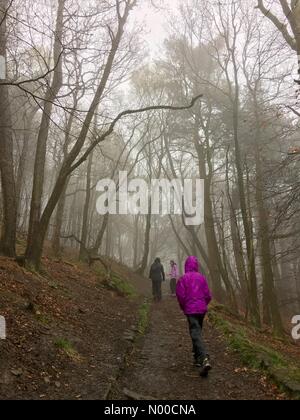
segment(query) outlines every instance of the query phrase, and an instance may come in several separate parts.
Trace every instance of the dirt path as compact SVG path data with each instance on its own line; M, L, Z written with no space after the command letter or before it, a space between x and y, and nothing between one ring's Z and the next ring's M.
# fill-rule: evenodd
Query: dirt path
M191 343L188 333L186 320L179 310L175 299L167 296L162 304L153 305L152 309L150 327L147 334L136 348L131 358L131 362L119 383L112 399L124 399L124 388L144 396L151 396L156 399L187 400L215 400L224 399L243 400L247 399L256 400L277 399L279 394L275 388L266 382L261 373L250 371L243 368L236 355L229 351L220 334L206 322L205 337L211 356L214 368L209 378L205 379L200 378L198 371L192 364Z

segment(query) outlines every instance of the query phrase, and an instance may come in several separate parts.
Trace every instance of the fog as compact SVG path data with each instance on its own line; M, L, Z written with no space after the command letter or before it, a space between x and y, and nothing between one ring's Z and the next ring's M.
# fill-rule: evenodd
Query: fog
M298 72L300 3L292 1L228 1L220 3L210 0L156 1L140 0L62 0L56 1L0 0L0 55L6 59L6 73L0 81L0 109L1 229L1 255L21 259L25 265L40 269L45 249L58 259L71 250L82 260L91 262L103 257L114 259L132 268L147 279L151 262L159 256L167 270L170 260L176 260L182 272L187 255L197 255L218 302L230 305L234 312L242 314L248 322L260 327L263 322L280 335L293 314L300 312L300 217L300 186L299 79ZM128 173L128 180L142 180L150 186L153 180L193 180L191 204L195 205L197 196L196 179L204 179L205 191L201 196L203 216L201 223L187 224L184 212L175 211L176 192L167 214L152 214L153 202L149 201L147 210L100 214L97 202L105 190L99 191L99 181L110 178L120 190L119 175L122 171ZM138 208L146 193L137 188L133 190ZM168 201L167 190L161 190L162 205ZM25 245L23 250L17 246L21 238ZM108 194L104 204L113 199Z

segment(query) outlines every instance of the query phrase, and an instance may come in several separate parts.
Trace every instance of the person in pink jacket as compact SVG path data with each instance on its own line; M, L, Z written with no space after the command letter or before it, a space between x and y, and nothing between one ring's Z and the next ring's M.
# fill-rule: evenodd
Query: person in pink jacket
M203 371L200 373L204 376L211 370L211 366L208 354L202 336L203 323L208 310L208 306L212 299L211 293L205 276L199 272L199 263L197 257L191 256L187 258L185 265L185 275L180 278L177 284L176 291L177 298L180 306L188 320L190 333L193 345L193 352L196 366L201 367Z
M169 272L170 284L171 294L172 296L176 296L176 288L177 280L178 280L180 276L178 267L174 260L171 260L170 263L170 274Z

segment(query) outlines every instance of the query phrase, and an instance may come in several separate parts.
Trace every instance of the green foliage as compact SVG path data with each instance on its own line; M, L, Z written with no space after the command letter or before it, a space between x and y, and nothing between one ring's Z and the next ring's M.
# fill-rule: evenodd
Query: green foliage
M254 343L248 339L245 333L242 329L237 329L235 333L232 334L230 341L231 347L240 354L242 361L249 366L256 369L263 367L266 363L266 365L270 364L273 366L287 366L287 362L286 362L281 354L270 348Z
M63 338L59 338L54 343L57 348L65 353L68 357L74 361L79 362L81 361L81 358L79 354L74 348L72 344L71 344L69 340Z
M150 318L150 304L147 302L146 302L140 307L139 312L139 314L138 331L140 335L144 335L148 327Z
M296 366L294 362L288 359L281 353L270 347L261 344L249 339L247 327L242 328L240 325L236 325L225 319L218 312L218 308L214 308L209 314L209 318L215 327L223 333L229 345L239 356L243 364L256 370L260 369L266 372L270 378L276 382L283 390L288 392L293 395L296 399L300 399L300 366Z
M75 350L74 349L72 345L68 340L63 338L60 338L56 340L54 344L58 349L63 350L67 352L71 352Z
M105 287L116 292L122 296L131 297L129 298L134 298L138 295L137 294L133 286L113 272L108 280L107 278L104 283Z

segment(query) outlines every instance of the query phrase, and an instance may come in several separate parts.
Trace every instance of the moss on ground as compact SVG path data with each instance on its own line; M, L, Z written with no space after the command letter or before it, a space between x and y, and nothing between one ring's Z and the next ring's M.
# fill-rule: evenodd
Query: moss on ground
M148 301L145 301L140 307L139 312L138 331L138 332L140 335L144 335L149 325L150 319L150 309L151 307Z
M54 344L56 348L62 351L69 357L74 361L80 361L81 359L80 355L79 354L75 349L72 344L68 339L63 338L59 338L55 340Z
M215 308L210 311L209 317L210 321L217 329L223 333L231 349L235 351L239 356L243 364L256 370L260 369L266 373L281 389L296 399L300 399L300 365L296 365L294 361L289 360L286 356L272 348L265 345L260 344L249 338L247 327L243 327L224 318L218 308Z
M108 279L104 270L97 267L93 271L100 277L98 278L105 279L102 283L107 289L112 290L118 293L119 295L131 298L135 298L137 297L137 293L134 287L127 281L122 278L117 274L115 273L111 273L110 277Z
M134 287L125 280L121 278L117 275L113 273L109 282L110 287L118 292L122 295L132 298L136 297L137 295L136 291L135 291Z

